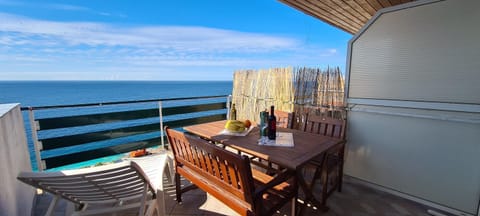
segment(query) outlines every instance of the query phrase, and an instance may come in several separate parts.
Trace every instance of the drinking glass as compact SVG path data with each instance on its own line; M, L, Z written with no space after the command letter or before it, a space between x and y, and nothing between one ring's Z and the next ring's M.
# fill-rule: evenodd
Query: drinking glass
M263 127L260 127L260 136L261 136L259 140L259 144L261 145L265 144L268 140L267 132L268 130L268 125L264 125Z

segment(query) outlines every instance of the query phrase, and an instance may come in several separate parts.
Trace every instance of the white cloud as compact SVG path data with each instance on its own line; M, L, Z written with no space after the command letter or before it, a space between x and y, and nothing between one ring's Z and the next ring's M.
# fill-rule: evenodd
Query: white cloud
M43 7L46 8L58 10L78 11L87 11L92 10L86 7L72 5L64 4L43 4Z
M133 27L115 26L101 23L85 22L62 22L38 20L2 13L0 13L0 32L7 33L14 33L24 37L29 37L32 43L55 43L59 46L61 45L76 46L80 45L93 46L119 46L164 49L193 52L204 52L217 51L236 52L240 50L245 51L269 51L275 49L287 49L297 46L297 41L290 38L271 36L267 35L234 31L227 30L193 26L161 26Z
M337 49L328 49L327 51L332 54L336 54L337 53Z
M32 9L30 8L40 9L38 8L49 10L66 11L75 12L79 12L93 14L104 16L125 18L127 16L121 13L111 12L97 11L93 9L87 7L68 4L49 3L39 2L34 2L30 1L28 2L16 0L15 1L11 0L0 0L0 5L2 5L12 7L27 8Z
M327 49L323 51L320 55L322 57L328 57L337 55L337 51L338 53L337 49Z
M12 75L11 79L65 79L107 79L122 70L122 79L129 79L142 72L142 77L154 77L150 79L162 79L166 74L174 71L187 77L191 74L196 74L200 71L222 71L227 75L215 76L230 80L233 70L245 68L262 68L288 66L311 66L323 64L321 57L330 59L338 57L337 48L326 49L304 44L295 38L197 26L144 26L116 25L92 22L66 22L35 19L11 14L0 13L0 60L2 64L0 80ZM89 10L86 8L64 5L57 5L58 9L62 8L66 10ZM81 74L74 76L76 72ZM88 73L84 71L93 71Z

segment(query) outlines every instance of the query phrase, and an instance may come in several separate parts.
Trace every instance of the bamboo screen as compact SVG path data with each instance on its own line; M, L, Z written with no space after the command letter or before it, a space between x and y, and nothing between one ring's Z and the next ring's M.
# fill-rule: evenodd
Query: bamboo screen
M273 104L277 110L289 112L295 112L295 116L299 117L307 113L311 113L317 115L326 115L336 118L344 118L343 106L344 100L344 79L339 68L328 68L324 70L313 68L289 68L277 68L257 70L243 70L235 71L232 95L232 101L236 106L238 119L250 119L259 122L259 112L268 109ZM296 118L297 123L302 119Z

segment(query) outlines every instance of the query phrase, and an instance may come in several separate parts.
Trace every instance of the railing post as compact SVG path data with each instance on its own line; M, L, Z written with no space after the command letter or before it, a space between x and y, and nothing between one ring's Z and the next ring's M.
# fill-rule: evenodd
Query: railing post
M28 111L29 115L30 126L31 128L32 138L34 146L35 158L36 158L37 168L39 171L43 171L45 168L40 156L40 152L43 148L41 142L38 141L38 136L37 131L38 129L37 122L35 121L33 109L32 107L29 107Z
M232 99L232 95L228 95L227 98L226 106L227 108L227 112L226 119L228 120L230 116L230 106Z
M163 149L165 149L164 136L164 131L163 120L162 103L161 101L158 101L159 113L160 126L160 130L161 134L160 133L161 139L161 145Z

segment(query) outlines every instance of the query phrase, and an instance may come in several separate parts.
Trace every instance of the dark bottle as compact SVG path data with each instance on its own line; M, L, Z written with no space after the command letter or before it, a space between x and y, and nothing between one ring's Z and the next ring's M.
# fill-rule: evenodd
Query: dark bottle
M232 104L232 106L230 112L229 120L236 120L236 111L235 104Z
M275 140L276 138L276 116L274 114L274 106L271 106L271 111L268 120L268 138L271 140Z

